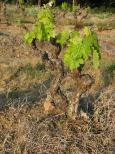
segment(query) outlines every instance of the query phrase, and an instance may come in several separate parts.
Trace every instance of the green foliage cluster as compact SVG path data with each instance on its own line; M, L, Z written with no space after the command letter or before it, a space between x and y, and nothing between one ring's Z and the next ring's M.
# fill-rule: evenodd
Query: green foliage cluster
M63 2L61 5L61 9L67 11L71 11L72 9L72 7L70 6L71 5L66 2Z
M49 41L51 37L54 37L55 36L54 27L54 20L53 15L50 9L48 8L42 8L38 13L37 20L34 26L32 31L27 33L26 33L25 37L25 41L28 43L32 43L33 40L36 39L40 41Z
M65 65L67 65L71 71L72 70L73 70L80 67L83 64L89 59L92 59L93 64L94 68L98 68L99 66L100 51L100 47L98 41L98 39L96 33L91 31L88 27L84 28L84 34L81 35L79 32L74 31L70 33L70 39L68 40L67 47L64 54L64 61Z
M20 6L23 5L24 5L25 1L23 0L18 0L18 2Z
M55 37L56 38L56 42L62 46L62 47L64 46L65 47L64 58L64 64L71 70L77 69L78 68L85 63L88 59L92 60L92 61L94 68L98 68L99 67L100 51L100 47L98 41L98 39L96 33L91 31L88 27L85 27L83 32L82 33L82 34L76 31L69 32L65 31L55 35L54 24L54 19L51 10L48 8L43 8L38 14L37 20L35 25L34 26L33 31L29 32L25 35L25 39L27 43L33 43L31 42L35 39L39 41L50 41L50 39Z
M60 44L62 46L66 44L70 36L69 32L65 31L64 31L60 33L59 33L56 38L56 42Z

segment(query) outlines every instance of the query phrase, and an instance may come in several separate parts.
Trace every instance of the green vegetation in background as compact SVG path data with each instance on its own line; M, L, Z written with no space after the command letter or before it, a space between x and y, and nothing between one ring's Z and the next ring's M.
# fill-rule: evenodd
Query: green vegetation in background
M92 7L88 6L87 9L90 13L95 14L108 14L115 13L115 7L108 7L110 6L107 7L103 6L91 8Z
M71 5L66 2L63 2L60 7L60 9L68 11L72 11L72 9Z
M13 3L17 4L17 2L21 4L37 5L40 4L42 7L45 3L46 4L50 2L56 3L55 4L55 6L58 6L62 4L62 3L66 3L70 5L72 5L73 9L76 4L77 3L78 3L82 6L86 6L86 5L91 7L93 8L98 7L113 8L114 8L115 4L115 0L99 0L101 1L93 0L78 0L80 1L76 0L68 0L70 1L66 0L68 1L63 0L59 1L61 0L1 0L2 2L9 3Z

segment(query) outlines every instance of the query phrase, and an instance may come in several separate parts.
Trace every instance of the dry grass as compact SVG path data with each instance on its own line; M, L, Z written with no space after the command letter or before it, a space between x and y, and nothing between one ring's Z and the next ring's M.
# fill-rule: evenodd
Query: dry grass
M24 100L20 98L16 99L12 102L10 106L0 112L0 154L113 154L115 151L114 147L115 143L115 121L114 117L115 113L115 91L112 86L105 89L98 94L95 98L94 104L95 108L93 116L89 118L77 117L76 120L72 120L68 119L65 113L61 113L57 112L50 114L44 113L43 106L43 102L41 102L37 105L33 105L29 106L28 99ZM1 56L0 57L0 90L3 94L9 90L11 91L11 93L17 89L22 93L24 93L24 89L29 89L33 88L32 95L38 95L39 88L34 89L33 86L45 80L50 76L50 72L42 72L38 69L36 67L39 62L39 57L35 54L33 50L30 46L26 46L23 41L23 37L25 32L22 27L15 24L7 26L6 24L0 24L1 33L0 31L0 38L1 42L0 51ZM91 93L96 93L94 92L102 88L102 79L101 75L103 75L101 71L94 72L94 70L90 70L89 65L85 70L95 78L97 78L93 88L91 89ZM114 29L109 31L99 32L100 40L109 39L108 43L114 40ZM59 31L65 29L73 28L73 22L65 27L57 23L57 27L56 30ZM22 15L18 13L15 16L15 13L10 13L14 15L13 18L21 20ZM86 21L94 23L95 25L94 20L96 23L98 17L94 18ZM105 45L102 44L102 48L105 52ZM102 61L107 61L109 57L108 56ZM113 51L112 45L108 51ZM9 12L13 11L8 6ZM21 104L18 106L13 105L13 104ZM0 104L3 104L3 100L1 100ZM27 25L28 28L33 25ZM38 97L36 97L36 101L38 101ZM106 83L109 78L105 80ZM6 22L5 18L2 19ZM14 73L18 71L18 74ZM13 17L11 16L9 20ZM9 22L12 24L14 22ZM115 58L112 56L113 60ZM113 77L112 80L113 83ZM30 98L30 92L29 95Z
M113 149L112 148L112 144L114 139L115 122L114 118L115 104L115 98L114 91L110 90L111 89L107 89L103 91L105 92L101 92L100 96L96 99L95 104L95 111L92 119L85 119L81 117L78 118L74 121L67 119L64 113L56 115L57 114L51 114L47 115L43 114L43 109L42 104L36 106L30 107L26 105L21 106L16 108L16 107L11 106L6 110L4 112L0 111L0 153L3 154L7 153L12 154L27 154L25 153L33 154L31 153L38 154L95 154L102 154L100 153L107 154L112 153Z

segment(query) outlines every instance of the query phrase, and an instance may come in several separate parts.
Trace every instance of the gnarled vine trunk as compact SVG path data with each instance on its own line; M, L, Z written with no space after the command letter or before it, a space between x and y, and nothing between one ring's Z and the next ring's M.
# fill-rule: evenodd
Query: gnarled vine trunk
M59 57L60 52L58 47L53 44L53 46L50 42L50 46L49 51L44 50L45 48L44 42L41 43L43 43L42 46L43 48L39 47L41 46L35 39L33 42L33 46L35 50L37 50L42 61L48 68L49 69L53 70L55 73L54 77L51 83L50 88L48 91L47 98L50 94L50 101L54 103L57 108L60 102L61 105L61 103L64 104L60 107L66 115L70 118L75 119L75 118L77 115L78 106L79 102L80 96L84 93L90 88L93 83L93 81L90 75L81 75L77 77L75 74L76 73L66 72L65 69L64 64L62 59L60 58ZM53 48L53 54L55 55L51 55L51 52ZM57 100L58 98L59 100L59 101ZM65 106L65 108L62 107ZM54 51L55 48L55 53Z

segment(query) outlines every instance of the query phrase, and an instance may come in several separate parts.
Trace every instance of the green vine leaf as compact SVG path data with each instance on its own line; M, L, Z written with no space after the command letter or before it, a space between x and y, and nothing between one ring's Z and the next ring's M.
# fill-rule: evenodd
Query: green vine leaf
M92 57L92 60L94 68L98 68L99 67L100 51L100 47L98 41L98 39L96 33L92 32L90 29L85 27L84 32L84 34L81 34L75 31L74 31L70 34L70 38L68 42L67 47L64 53L64 62L67 67L69 67L70 70L73 70L78 68L83 64L90 58Z
M40 41L49 41L51 37L55 37L54 24L54 20L51 10L48 8L42 8L38 13L37 19L32 31L26 34L25 37L24 36L26 42L31 44L34 38L35 39L36 39Z
M31 44L33 40L34 38L35 40L35 34L33 32L30 32L26 33L24 38L26 43Z
M91 32L89 28L88 27L84 27L84 31L83 29L85 35L88 36L92 35L91 34Z
M62 45L62 46L67 43L67 42L69 38L69 33L65 31L60 33L57 35L57 37L56 42Z
M97 51L95 49L93 52L93 65L96 70L99 66L99 55Z

